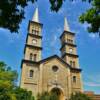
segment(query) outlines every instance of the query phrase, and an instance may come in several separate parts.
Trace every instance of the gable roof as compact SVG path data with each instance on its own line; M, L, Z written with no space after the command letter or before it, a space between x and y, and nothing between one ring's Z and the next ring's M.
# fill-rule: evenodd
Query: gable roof
M52 55L54 56L51 56L47 58L40 61L40 63L42 63L51 59L56 58L64 64L69 67L71 67L69 64L64 61L57 55Z
M64 64L66 65L64 66L68 66L71 70L79 71L83 71L81 69L77 68L73 68L67 63L63 60L57 55L52 55L54 56L51 56L47 58L40 61L40 63L42 63L51 59L56 58Z

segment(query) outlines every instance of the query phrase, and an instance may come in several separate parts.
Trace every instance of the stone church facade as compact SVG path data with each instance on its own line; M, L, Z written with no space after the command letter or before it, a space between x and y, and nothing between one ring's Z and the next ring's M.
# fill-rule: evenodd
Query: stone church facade
M45 59L42 59L41 54L42 56L42 35L41 33L43 25L39 21L38 10L37 8L33 17L32 21L29 21L27 38L24 50L24 59L22 60L21 67L21 78L20 87L26 89L33 92L31 93L36 97L38 93L41 93L45 91L51 92L52 91L59 91L61 99L62 100L67 100L69 99L71 94L77 92L82 92L82 85L81 70L79 66L79 57L77 54L77 46L75 43L75 34L71 32L70 31L66 18L65 17L64 26L64 32L63 30L61 37L60 35L61 47L60 49L61 53L61 57L60 57L56 55L51 56Z

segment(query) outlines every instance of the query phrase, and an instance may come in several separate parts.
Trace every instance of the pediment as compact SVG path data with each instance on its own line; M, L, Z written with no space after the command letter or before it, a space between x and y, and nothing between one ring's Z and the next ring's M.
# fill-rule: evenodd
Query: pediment
M57 62L58 65L59 63L68 68L70 68L71 66L62 60L60 57L56 55L47 58L40 61L41 64L43 64L43 63L54 63L55 66ZM55 63L54 63L55 62Z

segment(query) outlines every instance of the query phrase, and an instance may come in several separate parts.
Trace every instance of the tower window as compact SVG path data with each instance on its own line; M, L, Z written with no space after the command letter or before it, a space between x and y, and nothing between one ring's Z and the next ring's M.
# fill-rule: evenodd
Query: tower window
M36 32L33 28L32 30L32 34L36 34Z
M34 34L34 29L32 29L32 33Z
M32 34L38 35L39 31L32 29Z
M70 65L73 66L72 61L70 61Z
M37 54L34 54L34 61L38 60L37 59Z
M30 76L32 79L34 72L33 70L30 70L29 74L29 78Z
M37 31L35 31L35 32L37 36L39 32Z
M33 55L34 54L30 53L30 60L33 60Z
M75 67L75 61L73 61L73 67Z
M75 61L70 61L70 65L73 67L77 66L75 65Z
M67 39L68 44L69 43L73 43L73 40L69 39Z
M37 42L36 38L35 40L34 38L32 41L33 44L36 44Z
M73 49L71 47L69 50L69 53L72 53L73 51Z
M76 83L76 76L73 76L73 83Z
M70 40L71 43L73 43L73 40Z

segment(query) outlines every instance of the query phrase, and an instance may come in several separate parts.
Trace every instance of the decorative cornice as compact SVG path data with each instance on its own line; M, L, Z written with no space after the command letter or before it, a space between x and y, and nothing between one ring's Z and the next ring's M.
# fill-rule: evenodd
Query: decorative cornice
M61 39L63 35L68 34L75 36L74 35L76 34L68 31L65 31L61 34L60 39Z
M29 82L24 82L24 84L28 84L37 85L37 83Z
M63 58L67 55L68 56L75 57L79 57L79 56L75 54L66 53L62 55L62 59Z
M27 60L23 59L21 63L21 69L22 67L23 62L24 63L35 64L39 65L40 64L53 58L57 58L59 60L64 64L65 64L65 66L69 67L71 71L78 71L78 72L82 71L82 69L76 68L74 68L67 63L58 56L56 55L52 55L54 56L51 56L45 59L41 60L37 62L31 61L32 60Z
M42 39L42 36L30 33L26 34L29 35L33 37L40 38Z
M42 50L42 47L30 45L28 44L24 45L31 48L34 48Z
M31 45L27 44L25 44L24 53L25 55L25 51L26 47L34 48L40 50L44 49L41 47Z
M30 24L34 24L34 23L41 26L42 28L43 26L43 24L41 23L36 22L29 20L28 29L29 31L29 28Z
M65 42L65 44L64 42L60 49L61 51L63 47L67 45L75 47L77 47L77 45Z
M72 70L70 71L76 71L81 72L83 70L78 68L71 68L73 67L69 68Z
M22 67L23 62L24 63L35 64L39 64L39 62L31 61L32 60L27 60L23 59L21 63L21 69Z

